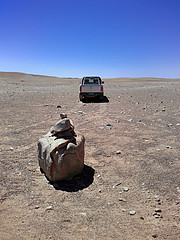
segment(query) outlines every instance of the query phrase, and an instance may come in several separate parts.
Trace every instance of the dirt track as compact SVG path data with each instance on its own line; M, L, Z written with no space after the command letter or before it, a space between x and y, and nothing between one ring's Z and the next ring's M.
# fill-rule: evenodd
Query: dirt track
M62 79L58 78L14 73L0 73L0 84L1 138L0 147L1 191L0 196L1 200L0 215L1 220L0 229L0 239L52 239L56 240L63 239L119 239L125 240L166 239L175 240L180 239L179 211L180 191L179 177L180 97L180 79L173 80L167 79L105 79L105 94L110 102L89 102L85 103L79 102L78 95L80 79ZM37 141L40 136L47 133L49 129L59 118L60 112L65 112L72 119L76 131L84 135L86 139L86 150L85 162L86 166L84 172L69 183L64 183L60 185L50 185L39 169L37 157ZM133 210L137 211L135 215L128 214ZM62 108L57 108L58 104ZM117 154L118 149L121 153Z

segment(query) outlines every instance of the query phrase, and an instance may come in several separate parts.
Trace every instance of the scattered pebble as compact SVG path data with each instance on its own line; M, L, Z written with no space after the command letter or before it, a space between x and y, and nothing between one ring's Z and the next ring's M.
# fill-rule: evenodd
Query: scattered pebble
M113 185L113 188L115 188L115 187L120 185L122 182L120 181L121 182L117 182L117 183Z
M119 201L126 202L127 202L127 200L123 198L119 198Z
M82 111L78 111L79 114L86 114L86 113Z
M121 152L122 151L118 150L117 149L116 154L121 154Z
M123 187L123 189L125 192L129 191L129 188L127 187Z
M156 201L160 201L160 199L159 195L155 194L157 195L154 195L154 197Z
M53 210L53 206L49 206L45 209L48 210Z
M153 238L157 238L159 236L157 234L153 234L152 236Z
M80 212L80 215L85 216L87 216L87 213L84 212Z
M134 119L129 119L128 122L132 122L133 120Z
M135 215L136 213L137 212L133 210L128 213L131 215Z

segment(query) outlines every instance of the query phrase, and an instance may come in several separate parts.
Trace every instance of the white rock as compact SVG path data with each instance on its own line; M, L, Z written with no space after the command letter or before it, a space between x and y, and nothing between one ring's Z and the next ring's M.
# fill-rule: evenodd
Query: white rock
M128 213L131 215L135 215L137 213L135 212L137 211L133 210Z
M53 210L53 206L49 206L45 209L48 210Z
M123 187L123 189L125 192L129 191L129 188L127 187Z
M116 154L121 154L121 152L122 151L118 150L117 149Z

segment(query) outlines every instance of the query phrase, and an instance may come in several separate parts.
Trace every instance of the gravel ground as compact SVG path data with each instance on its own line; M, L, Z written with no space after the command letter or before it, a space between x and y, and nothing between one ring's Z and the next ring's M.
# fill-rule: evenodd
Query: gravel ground
M0 239L4 240L9 239L52 239L56 240L63 239L116 239L125 240L166 239L175 240L180 239L179 211L180 191L179 177L180 100L180 79L168 79L134 78L104 79L104 85L106 98L104 102L93 101L79 102L78 95L80 79L66 79L17 73L6 73L0 72L0 103L1 119L0 130L1 134L0 149L0 163L1 175L0 198L1 202L0 213L1 220L0 229ZM69 182L51 185L40 171L37 156L37 140L43 135L47 133L52 125L57 122L61 112L67 113L74 123L75 131L84 135L86 140L85 149L85 167L83 173Z

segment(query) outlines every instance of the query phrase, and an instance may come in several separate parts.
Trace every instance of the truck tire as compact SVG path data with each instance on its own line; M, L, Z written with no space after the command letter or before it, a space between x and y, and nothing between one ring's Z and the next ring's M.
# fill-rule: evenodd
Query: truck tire
M83 100L83 96L81 95L79 95L79 100L82 101Z

